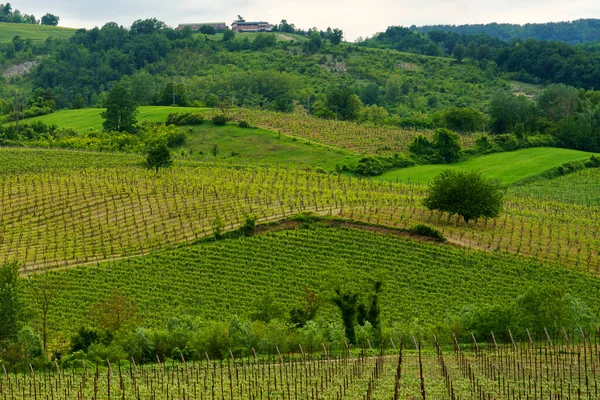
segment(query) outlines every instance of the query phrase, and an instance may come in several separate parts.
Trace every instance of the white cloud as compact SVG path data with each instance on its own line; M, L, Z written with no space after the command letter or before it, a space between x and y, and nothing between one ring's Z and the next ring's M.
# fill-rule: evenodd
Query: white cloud
M494 0L421 0L417 2L413 0L350 0L337 2L318 0L289 1L281 0L225 0L217 2L181 0L175 3L155 0L107 0L103 1L55 0L50 3L46 0L21 0L15 7L26 13L35 15L39 18L48 11L61 17L60 26L85 27L101 26L106 22L113 21L128 27L134 20L155 17L174 27L181 22L220 21L230 22L239 14L249 19L267 20L273 24L285 19L299 27L306 28L315 27L322 29L337 27L345 31L347 39L353 40L360 36L367 37L392 25L454 24L500 22L519 23L558 21L600 17L600 2L589 0L575 0L568 2L561 0L506 0L502 1Z

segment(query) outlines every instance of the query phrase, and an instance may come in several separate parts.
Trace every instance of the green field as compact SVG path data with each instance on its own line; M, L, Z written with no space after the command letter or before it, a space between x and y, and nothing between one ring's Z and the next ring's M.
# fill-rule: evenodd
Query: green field
M193 315L208 319L221 319L237 315L247 317L254 310L256 299L268 293L273 295L279 308L287 312L302 299L304 285L312 288L324 300L331 296L334 287L367 292L372 276L382 276L386 282L380 302L383 318L388 326L395 322L408 323L417 317L424 325L440 322L457 313L466 305L501 304L512 300L530 286L545 283L560 284L595 309L600 307L600 279L566 269L559 265L545 264L522 258L423 242L350 228L316 228L298 229L187 246L172 250L154 253L147 256L54 272L50 274L52 284L58 288L55 311L51 317L51 325L65 331L72 331L87 323L91 304L109 295L113 289L119 289L137 302L145 326L159 326L175 315ZM31 288L39 282L41 275L33 275L28 281L28 301L33 303L34 292ZM335 320L337 314L332 305L328 304L323 311Z
M69 128L82 132L92 129L99 130L103 129L102 125L103 121L101 114L104 110L99 108L87 108L76 110L64 110L38 117L28 119L21 121L24 123L30 123L40 121L48 125L55 125L60 127ZM197 113L203 113L209 110L205 108L177 107L165 106L141 106L137 117L138 121L165 122L169 113L184 113L188 112Z
M355 153L324 146L304 140L300 140L284 135L279 135L275 132L257 128L241 128L233 124L229 124L224 127L219 127L209 122L187 129L188 137L184 146L188 159L211 162L229 162L239 164L264 164L285 166L291 168L322 168L328 171L336 171L336 165L341 166L345 165L352 166L358 163L361 156ZM216 143L219 150L217 157L212 156L211 150Z
M30 39L37 42L45 41L49 37L54 37L67 39L75 34L76 29L59 27L48 26L28 24L6 23L1 22L0 25L0 43L4 43L11 42L15 36L19 36L23 39Z
M395 170L386 173L375 179L398 182L409 182L421 184L426 184L446 169L453 169L463 171L479 170L490 179L498 180L503 185L511 185L528 178L534 177L555 167L571 161L582 161L590 158L593 154L574 150L555 148L532 148L510 152L498 153L475 158L455 164L425 165Z

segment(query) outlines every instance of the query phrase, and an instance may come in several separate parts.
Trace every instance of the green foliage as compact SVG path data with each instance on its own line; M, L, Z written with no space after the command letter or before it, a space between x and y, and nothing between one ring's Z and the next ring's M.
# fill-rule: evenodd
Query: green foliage
M9 263L0 266L0 321L3 321L0 325L0 346L4 341L9 340L16 339L19 331L19 321L22 305L20 299L19 267L17 263Z
M41 20L41 25L53 26L57 26L60 18L58 16L48 13L42 17Z
M568 293L565 289L560 286L542 284L530 288L507 304L495 304L477 307L473 306L464 307L460 315L460 324L464 332L463 338L467 339L472 331L478 340L490 340L491 332L495 333L497 339L506 342L510 341L508 329L512 332L514 338L524 340L528 338L526 331L527 328L533 337L545 337L544 327L550 335L563 335L563 328L567 331L577 331L580 327L585 330L594 329L598 318L584 302Z
M357 319L358 294L355 293L345 292L339 289L335 289L336 296L333 299L333 303L337 306L340 311L344 327L346 338L350 344L356 344L357 342L355 327Z
M170 113L167 118L166 125L199 125L204 123L205 119L203 115L198 113Z
M355 173L360 176L378 176L389 170L397 168L403 168L415 165L414 161L403 155L395 154L391 157L365 157L360 160L354 170Z
M103 126L105 130L110 131L135 133L137 121L136 116L138 112L137 107L130 94L124 86L119 83L117 83L110 89L106 105L106 111L101 114L101 115L104 120Z
M585 163L585 167L588 168L600 168L600 156L593 156Z
M235 33L233 30L227 29L223 34L222 40L225 42L232 41L235 37Z
M169 148L167 147L167 143L161 140L158 140L153 143L149 143L146 148L146 167L149 169L154 169L157 173L160 168L168 168L172 166L173 162Z
M440 157L447 163L453 163L458 161L461 156L461 147L458 135L447 129L439 128L434 133L434 137L432 145L433 148Z
M436 229L424 224L418 224L409 230L412 233L418 235L432 238L440 242L444 242L448 240L443 236L443 234Z
M213 115L212 120L213 124L218 126L222 126L226 125L227 121L227 119L225 115L219 114L214 116Z
M106 299L93 304L90 308L90 315L92 320L100 328L114 333L118 331L125 330L137 325L137 317L138 307L133 301L123 294L118 289L114 289L110 295Z
M328 109L335 113L336 117L346 120L354 120L358 119L362 107L362 103L359 97L355 94L351 88L347 87L342 87L332 92L328 95L326 104Z
M238 122L238 126L241 128L250 128L250 124L246 121L245 120L241 120Z
M466 172L451 170L445 170L433 180L428 189L428 196L423 200L423 204L427 209L446 212L451 216L457 214L465 219L466 224L472 219L497 217L502 209L503 203L503 195L497 185L487 180L481 173L476 171Z
M446 110L443 114L443 118L448 129L455 131L467 133L479 131L483 129L484 121L484 117L482 112L472 108L454 108Z
M526 132L533 130L536 111L535 104L524 96L514 96L513 94L504 92L499 92L493 95L490 102L489 111L491 122L491 128L492 132L497 134L510 133L516 128L518 124L522 124Z

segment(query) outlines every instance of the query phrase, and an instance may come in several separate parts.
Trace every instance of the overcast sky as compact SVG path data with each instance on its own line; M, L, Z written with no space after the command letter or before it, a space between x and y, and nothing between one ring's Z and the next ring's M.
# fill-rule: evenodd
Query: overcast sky
M503 22L516 23L561 21L585 18L600 18L600 1L594 0L403 0L351 0L343 1L303 0L290 1L282 0L228 0L210 1L119 0L90 1L84 0L21 0L10 2L14 7L28 14L34 14L38 19L48 11L60 17L60 26L93 28L110 21L129 27L134 20L155 17L173 27L179 23L202 22L232 22L239 14L247 20L265 20L271 23L277 23L284 19L300 28L316 27L323 30L329 27L343 29L346 40L352 41L359 37L368 37L393 25L411 26L416 25Z

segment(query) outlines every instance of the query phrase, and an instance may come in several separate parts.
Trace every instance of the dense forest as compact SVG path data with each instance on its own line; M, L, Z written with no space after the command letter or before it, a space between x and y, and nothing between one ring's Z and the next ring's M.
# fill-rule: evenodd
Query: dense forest
M515 39L519 39L523 40L530 39L556 41L572 44L580 44L594 42L600 40L600 19L578 19L580 20L558 22L540 23L529 23L524 25L503 23L476 24L460 25L445 25L411 26L410 29L417 32L428 33L434 31L441 31L452 32L465 35L480 34L485 34L509 42Z

